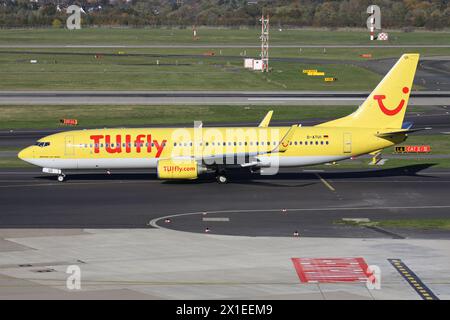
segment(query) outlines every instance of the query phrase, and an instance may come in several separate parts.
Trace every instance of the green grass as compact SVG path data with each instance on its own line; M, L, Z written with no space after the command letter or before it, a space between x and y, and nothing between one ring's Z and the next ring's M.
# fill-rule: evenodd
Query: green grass
M400 228L406 228L429 229L439 229L450 230L450 219L400 219L398 220L385 220L377 221L377 226L383 227Z
M0 49L0 54L19 54L22 52L27 52L34 53L34 58L38 57L42 54L46 54L50 56L54 59L60 55L71 54L89 54L93 57L96 53L120 55L125 60L127 55L144 55L156 57L173 56L179 59L181 55L194 55L203 56L208 52L214 52L214 57L204 58L210 60L219 59L225 57L242 62L244 56L257 58L260 53L260 48L246 48L245 47L234 48L215 46L201 48L4 48ZM368 53L373 54L371 59L392 58L397 58L406 52L414 52L419 53L423 56L427 56L446 55L450 54L450 48L424 48L419 46L410 48L393 48L385 47L363 48L326 48L326 51L322 48L280 48L274 47L270 49L270 55L271 59L282 58L332 59L352 61L366 61L370 59L360 57L360 55Z
M154 124L182 124L191 125L194 120L202 120L205 124L217 122L259 122L269 110L274 110L273 120L289 120L301 122L306 119L315 118L337 118L350 113L356 108L349 106L327 106L319 108L315 106L205 106L186 105L174 106L118 106L114 105L76 106L36 106L32 105L18 106L0 106L0 129L53 129L59 127L59 118L73 118L78 119L80 127L86 128L95 127L126 126L150 126Z
M188 44L228 44L259 45L260 27L239 29L219 28L198 28L199 40L193 41L191 28L182 29L150 28L84 28L80 30L52 29L12 29L0 30L0 44L94 44L99 45L104 44L127 45ZM286 29L280 32L276 28L272 28L270 40L272 44L293 44L297 45L306 44L373 44L381 46L385 44L450 44L450 32L432 32L420 31L408 33L388 30L391 40L387 42L375 41L369 41L369 33L367 29L359 29L331 31L326 29L313 29L309 28L299 29Z
M361 67L349 64L328 64L322 65L275 61L270 64L274 71L267 74L243 69L243 58L216 57L212 58L201 56L196 57L156 56L143 55L131 56L124 55L106 56L96 60L93 52L85 54L58 51L59 54L42 51L19 51L0 50L0 90L157 90L371 90L383 77ZM322 77L307 77L300 70L314 68L327 72L327 76L337 77L338 81L334 83L325 83ZM38 60L38 64L31 64L29 60Z
M343 224L355 226L373 226L391 228L402 228L425 229L433 229L450 230L450 219L399 219L395 220L385 220L365 222L346 221L340 220L333 223L339 224Z

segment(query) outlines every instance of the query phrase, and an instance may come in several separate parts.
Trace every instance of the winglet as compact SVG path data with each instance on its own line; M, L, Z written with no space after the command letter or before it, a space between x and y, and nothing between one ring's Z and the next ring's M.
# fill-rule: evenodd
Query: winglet
M285 135L281 140L277 147L273 150L272 149L271 153L281 152L285 152L288 148L290 144L290 142L295 132L295 129L298 128L298 125L292 125L291 127Z
M258 127L268 127L273 114L273 110L270 110L263 119L260 123Z

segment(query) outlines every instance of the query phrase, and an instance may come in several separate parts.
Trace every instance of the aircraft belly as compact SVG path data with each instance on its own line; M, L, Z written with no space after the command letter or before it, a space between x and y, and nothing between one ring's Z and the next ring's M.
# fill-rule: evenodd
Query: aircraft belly
M101 159L28 159L27 161L35 165L40 167L60 169L103 169L124 168L122 169L131 168L156 168L157 159L151 158L152 159L146 158L103 158Z
M266 165L270 163L273 166L277 166L277 160L280 167L290 167L311 165L342 160L350 157L348 156L335 156L331 155L329 156L292 156L270 157L258 157L262 164L262 166Z
M78 159L78 169L92 169L101 168L105 169L124 168L122 169L131 168L155 168L157 164L158 159L152 158L101 158L99 159Z

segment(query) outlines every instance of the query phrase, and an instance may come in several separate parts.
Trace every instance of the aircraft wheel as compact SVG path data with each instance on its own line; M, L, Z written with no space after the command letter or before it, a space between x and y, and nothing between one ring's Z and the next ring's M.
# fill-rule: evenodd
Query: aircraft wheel
M64 182L65 180L65 175L61 174L62 175L58 175L57 180L60 182Z
M220 174L216 176L216 179L219 184L224 184L228 182L228 178L224 175L222 174Z

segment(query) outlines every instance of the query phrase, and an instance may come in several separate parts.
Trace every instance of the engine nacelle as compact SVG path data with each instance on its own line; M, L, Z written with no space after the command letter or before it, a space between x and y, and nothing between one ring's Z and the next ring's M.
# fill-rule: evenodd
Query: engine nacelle
M207 170L198 165L197 161L193 160L176 160L164 159L158 161L157 168L157 174L159 179L197 179L199 174Z

